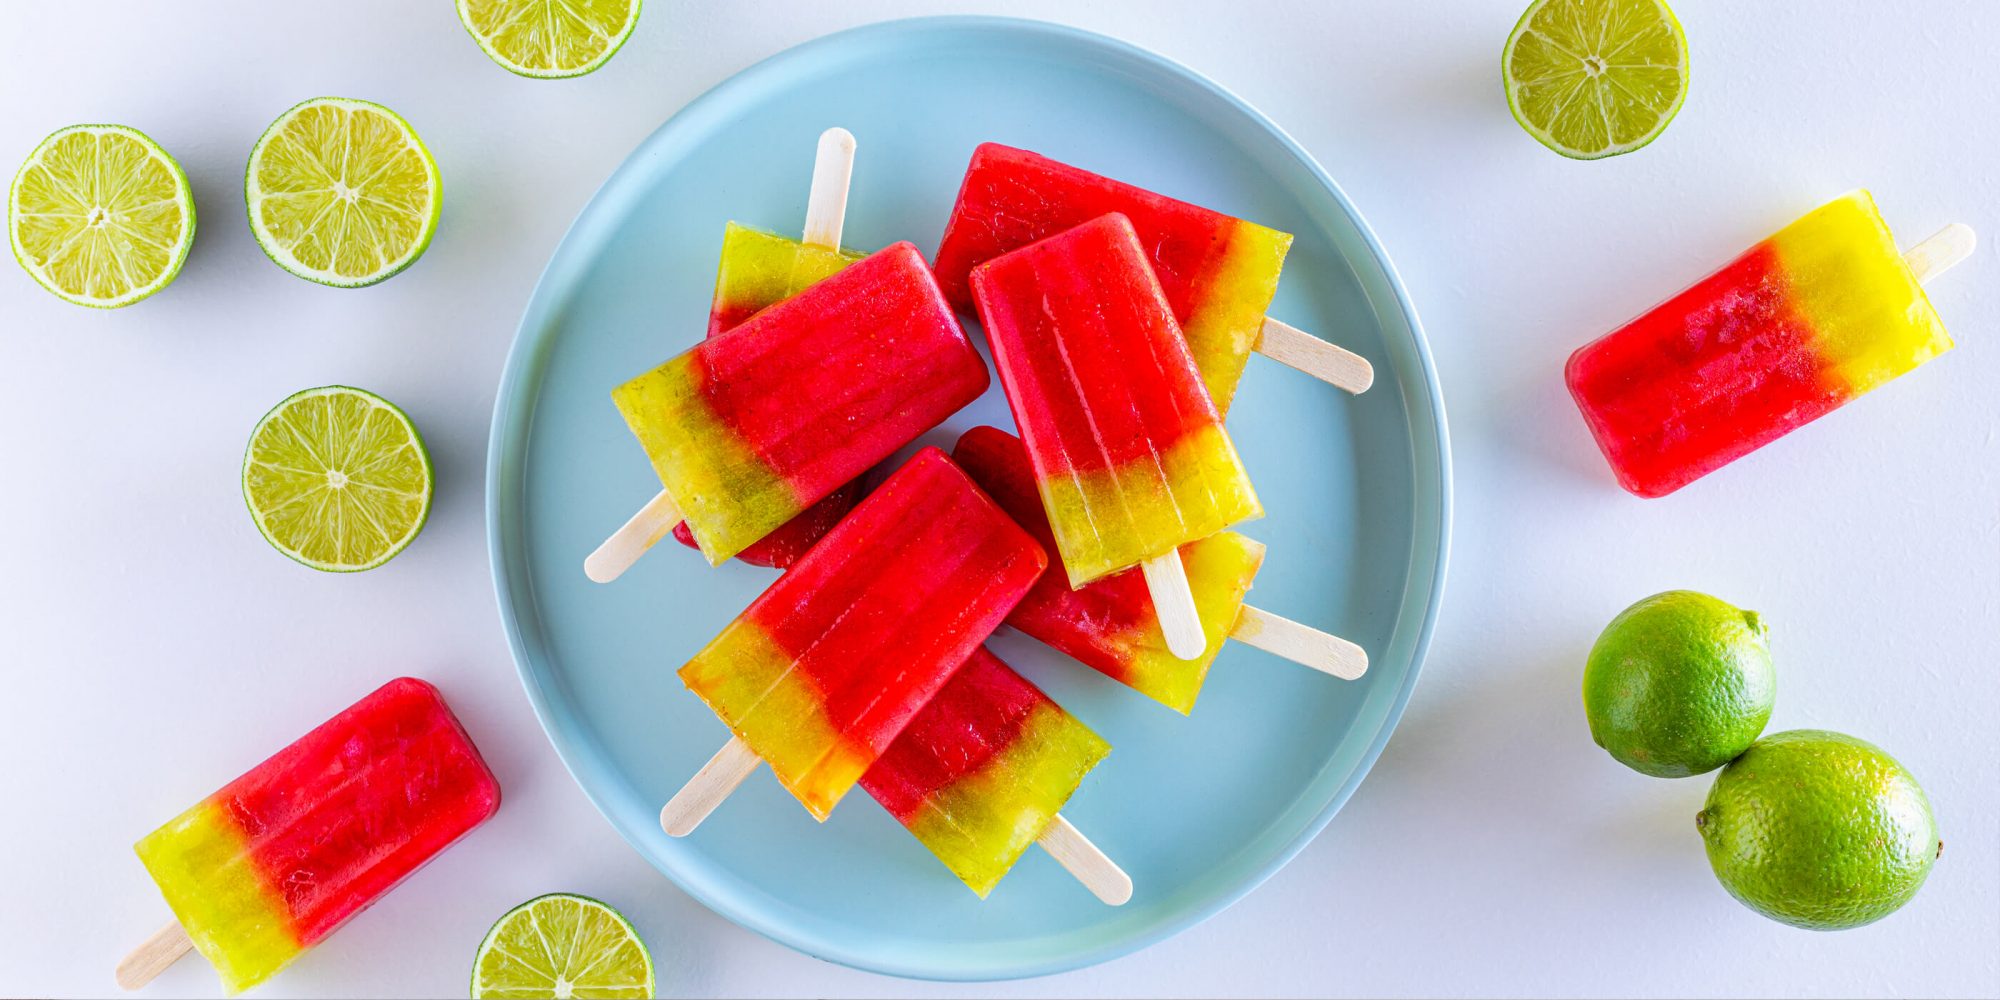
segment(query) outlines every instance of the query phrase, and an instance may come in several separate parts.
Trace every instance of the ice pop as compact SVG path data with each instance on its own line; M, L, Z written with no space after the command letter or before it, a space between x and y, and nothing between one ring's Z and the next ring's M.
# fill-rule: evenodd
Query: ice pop
M1817 209L1645 315L1574 352L1567 365L1566 383L1623 488L1644 498L1665 496L1948 350L1953 344L1920 284L1958 261L1971 250L1971 230L1955 226L1903 257L1869 193L1858 190Z
M674 508L684 517L704 555L716 565L782 525L976 398L989 382L985 366L944 302L924 260L910 243L899 243L869 257L615 390L613 400L644 447Z
M927 447L903 466L679 671L681 678L736 735L720 758L748 765L728 775L711 770L706 777L738 781L761 759L814 816L822 820L955 670L1003 619L1047 565L1040 546L1001 512L940 450ZM717 802L693 783L663 811L663 827L682 836Z
M731 222L726 229L710 316L709 339L727 332L764 309L790 299L866 255L857 252L806 243ZM782 569L788 567L851 510L859 498L859 484L849 482L737 554L737 558L752 564ZM689 547L698 547L685 521L672 529L677 540Z
M182 936L212 962L231 994L261 984L495 812L501 793L490 771L434 686L408 677L391 681L141 840L135 849L175 913ZM120 971L120 983L134 989L166 966L135 956ZM171 928L149 944L155 959L177 949Z
M1037 485L1070 583L1074 587L1144 563L1170 648L1187 657L1199 655L1203 641L1177 553L1178 547L1263 512L1130 222L1115 213L989 261L971 274L975 298L1013 414L1035 467Z
M1344 679L1358 679L1367 670L1367 653L1356 644L1243 603L1264 558L1264 545L1239 534L1224 531L1181 547L1182 556L1207 644L1199 657L1177 658L1163 643L1159 623L1142 574L1127 571L1072 590L1059 572L1046 572L1008 617L1007 624L1185 715L1191 712L1211 666L1226 640L1232 638ZM1053 547L1051 530L1035 490L1033 468L1019 439L997 428L982 426L967 430L955 445L952 457L998 505L1047 547Z
M1023 150L988 142L975 150L936 258L936 270L949 300L960 309L972 308L971 272L982 263L1110 213L1123 213L1136 229L1219 412L1227 413L1250 352L1257 349L1282 362L1355 393L1367 390L1374 376L1366 360L1277 321L1266 319L1293 236L1123 183Z
M976 650L860 780L863 787L979 896L985 897L1009 871L1029 845L1044 837L1088 772L1109 753L1111 746L983 647ZM1124 880L1122 897L1129 898L1129 880Z

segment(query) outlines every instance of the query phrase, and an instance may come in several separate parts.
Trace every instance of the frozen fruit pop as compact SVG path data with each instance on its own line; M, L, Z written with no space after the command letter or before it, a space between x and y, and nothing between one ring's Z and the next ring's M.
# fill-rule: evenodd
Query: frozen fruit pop
M976 398L989 382L985 366L944 301L924 260L910 243L900 243L879 252L616 389L614 401L645 449L673 507L684 517L704 555L716 565L782 525Z
M1111 746L982 646L963 665L861 779L861 786L983 899L1009 871L1029 845L1048 836L1062 808L1090 770L1108 754ZM1123 895L1106 901L1118 904L1130 895L1129 880L1123 880Z
M173 910L185 939L163 932L169 946L189 940L216 968L230 993L261 984L494 813L501 797L494 777L434 686L408 677L391 681L141 840L135 849ZM165 967L162 962L129 979L121 966L120 982L133 989Z
M974 295L1014 417L1035 467L1036 483L1072 587L1142 564L1171 648L1192 658L1204 644L1177 553L1178 547L1263 513L1131 224L1115 213L990 261L972 273Z
M762 310L792 298L865 256L861 253L805 243L731 222L726 228L708 332L710 339L727 332ZM858 502L859 484L849 482L737 554L739 559L754 565L785 569L830 530ZM697 547L685 521L673 528L675 537L688 547Z
M1072 590L1061 573L1046 572L1008 617L1007 624L1183 714L1191 713L1210 667L1227 639L1235 639L1344 679L1357 679L1367 671L1367 652L1351 642L1245 604L1245 597L1264 560L1265 546L1240 534L1224 531L1181 547L1181 553L1207 645L1197 658L1179 658L1167 648L1143 575L1129 570ZM982 426L967 430L955 445L952 457L999 506L1047 547L1053 547L1050 528L1035 489L1033 470L1020 440L997 428Z
M1250 353L1255 350L1355 393L1370 386L1373 372L1366 360L1265 316L1274 295L1293 236L1123 183L1023 150L987 142L974 152L936 258L936 270L947 296L959 309L972 307L971 272L982 263L1110 213L1123 213L1136 229L1219 412L1227 412Z
M1970 252L1971 230L1954 226L1904 257L1867 191L1842 196L1788 226L1700 282L1632 322L1573 353L1565 377L1583 416L1623 487L1641 497L1663 497L1948 350L1953 344L1920 284Z
M822 820L973 650L997 627L1047 564L1040 546L1002 512L940 450L927 447L903 466L679 671L682 679L730 728L736 737L720 756L748 766L729 776L738 782L758 760L769 763L782 784ZM668 832L683 836L714 804L694 782L662 812ZM690 802L701 806L688 824L673 820Z

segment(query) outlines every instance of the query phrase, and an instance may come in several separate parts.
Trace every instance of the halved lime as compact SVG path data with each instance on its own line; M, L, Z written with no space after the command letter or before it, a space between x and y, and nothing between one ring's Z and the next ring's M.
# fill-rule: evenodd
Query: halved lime
M433 159L409 123L390 109L370 102L339 98L316 98L292 107L265 131L252 150L245 176L245 196L252 233L269 258L300 278L338 287L360 287L381 281L405 269L423 253L434 235L442 206L441 177Z
M267 413L253 430L243 463L243 495L259 530L274 547L301 563L323 571L352 572L378 567L401 551L422 531L434 493L430 459L417 429L400 409L372 393L340 385L298 391Z
M565 78L589 74L609 60L632 34L640 14L641 0L457 0L458 15L468 31L490 58L512 72L534 78Z
M509 911L489 931L476 954L470 993L473 998L650 998L654 995L655 981L651 956L634 929L616 910L599 901L584 896L556 893L535 898Z
M1629 152L1647 145L1667 127L1684 103L1690 75L1686 34L1664 0L1536 0L1516 25L1503 54L1503 76L1510 108L1516 120L1535 138L1566 157L1596 159Z
M195 207L189 182L178 164L163 148L138 130L118 125L75 125L60 130L43 139L17 173L10 188L8 213L11 250L24 269L41 285L70 303L114 309L139 301L171 283L189 254L196 229Z

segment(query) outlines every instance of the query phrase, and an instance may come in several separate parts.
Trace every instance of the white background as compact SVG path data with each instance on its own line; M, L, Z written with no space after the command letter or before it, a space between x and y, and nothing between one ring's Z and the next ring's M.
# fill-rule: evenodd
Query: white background
M0 169L66 123L113 120L147 130L185 165L201 208L200 238L176 285L137 307L103 314L60 303L10 266L0 268L0 627L7 680L0 707L0 994L104 994L114 961L167 915L129 846L152 827L393 673L421 673L445 687L507 788L499 817L260 992L260 996L462 994L475 943L503 909L546 890L581 891L618 904L647 937L667 994L968 994L1968 995L2000 993L2000 612L2000 254L1991 249L1932 287L1958 351L1669 501L1639 502L1614 488L1561 386L1566 353L1805 209L1867 184L1908 243L1955 219L2000 237L2000 5L1984 0L1679 1L1693 49L1694 90L1680 118L1655 146L1612 162L1572 163L1543 150L1510 121L1498 80L1499 51L1525 0L1019 0L1011 2L652 0L625 51L591 78L551 83L517 79L486 60L442 1L12 3L0 30ZM481 486L493 390L528 290L573 215L629 150L683 103L750 63L835 28L940 11L1010 13L1067 21L1148 46L1218 79L1292 131L1345 187L1388 246L1425 320L1452 416L1458 518L1444 617L1410 711L1366 784L1314 845L1246 901L1180 938L1096 969L1025 983L950 988L860 974L797 955L710 915L643 863L590 807L543 738L509 664L487 572ZM1928 886L1903 913L1859 931L1817 935L1770 923L1729 900L1710 875L1692 824L1707 780L1657 781L1623 769L1590 743L1577 694L1583 656L1597 630L1630 600L1673 586L1708 590L1769 616L1782 687L1772 728L1836 727L1882 744L1915 771L1935 802L1947 848ZM385 101L415 122L442 165L448 200L436 243L406 274L367 291L333 291L292 278L262 258L244 224L239 179L250 143L290 103L325 93ZM438 503L422 539L388 567L354 578L314 574L270 551L240 506L237 463L251 424L290 391L334 381L367 386L409 410L437 460ZM157 981L149 995L214 993L213 973L192 959Z

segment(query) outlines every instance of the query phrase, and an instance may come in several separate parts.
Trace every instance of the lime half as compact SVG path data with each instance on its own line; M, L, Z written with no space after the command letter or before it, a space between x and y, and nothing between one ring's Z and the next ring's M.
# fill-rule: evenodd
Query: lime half
M1684 103L1690 74L1686 36L1674 14L1662 0L1536 0L1516 25L1503 54L1503 76L1512 116L1536 139L1568 158L1597 159L1629 152L1647 145L1667 127Z
M378 567L404 549L422 529L431 506L434 485L430 459L417 429L400 409L371 393L341 385L304 390L284 400L261 419L251 436L243 464L243 495L259 530L272 545L295 560L323 571L352 572Z
M381 281L405 269L423 253L434 235L442 206L441 177L433 159L409 123L390 109L370 102L338 98L315 98L291 108L265 131L251 152L245 179L245 196L251 231L269 258L300 278L338 287L360 287Z
M17 173L10 188L8 215L11 247L17 260L40 285L69 302L112 309L137 302L171 283L189 254L197 225L190 183L177 163L158 144L136 129L117 125L77 125L58 130L40 143Z
M655 980L650 953L631 925L614 909L592 898L569 894L551 894L535 898L507 912L489 931L476 954L470 993L475 998L651 998L654 994Z
M580 76L596 70L614 55L634 30L640 13L641 0L457 0L457 11L463 25L489 57L508 70L527 77L548 79Z

